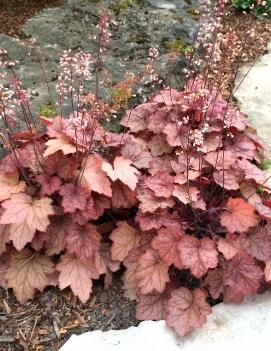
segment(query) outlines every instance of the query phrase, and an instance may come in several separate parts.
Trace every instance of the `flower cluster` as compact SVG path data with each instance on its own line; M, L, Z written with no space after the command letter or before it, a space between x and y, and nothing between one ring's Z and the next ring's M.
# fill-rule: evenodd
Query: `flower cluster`
M110 41L111 33L109 29L109 19L107 15L102 15L104 16L101 16L100 20L97 26L97 34L94 38L96 41L97 39L100 44L100 53L102 53L106 51L106 48Z
M60 58L60 67L62 68L62 72L59 74L58 79L56 86L56 91L59 97L59 104L68 99L72 96L72 100L77 101L83 92L83 81L91 78L90 68L91 58L91 54L81 51L75 54L70 51L72 50L65 50Z
M214 6L210 0L201 0L199 5L200 20L194 43L194 50L192 54L188 76L192 75L200 69L207 63L210 64L210 60L214 64L221 60L221 43L226 40L224 36L221 32L222 24L222 19L225 17L226 13L225 5L227 4L227 0L220 0L215 2Z

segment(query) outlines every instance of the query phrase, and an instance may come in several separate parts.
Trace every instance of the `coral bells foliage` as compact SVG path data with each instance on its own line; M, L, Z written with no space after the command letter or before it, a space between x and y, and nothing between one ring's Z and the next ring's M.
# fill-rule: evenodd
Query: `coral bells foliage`
M97 28L98 57L93 68L90 53L65 51L60 59L63 72L59 75L56 87L59 115L52 119L40 117L47 130L42 133L29 108L30 100L13 68L16 63L10 60L5 50L0 50L0 67L10 69L11 78L10 85L0 84L1 143L6 147L6 155L0 162L0 285L6 289L11 288L20 303L24 303L52 284L62 290L68 288L83 304L90 298L94 281L103 277L106 287L112 282L113 273L124 267L123 284L125 296L136 302L136 315L139 320L164 320L181 336L203 325L211 311L211 305L220 302L241 302L248 295L266 288L271 279L271 201L264 173L259 167L264 147L255 131L248 127L246 115L221 97L213 86L209 89L204 75L188 80L182 92L171 89L163 90L149 100L124 113L120 123L123 129L122 133L117 134L106 131L100 122L115 116L128 102L136 77L130 74L112 93L113 102L103 102L99 93L100 82L99 71L110 36L108 18L103 16ZM201 28L198 33L198 49L205 48L207 58L215 51L214 62L220 58L220 52L217 47L207 45L208 39ZM217 21L208 23L209 13L204 17L210 32L220 29L225 0L221 0L215 9ZM14 132L18 108L22 108L22 116L28 131ZM84 84L95 71L95 93L89 92ZM64 118L64 107L69 102L72 113ZM153 61L158 55L157 50L150 50L150 57ZM146 71L156 79L151 63ZM202 62L191 61L195 67L200 67ZM210 2L203 0L203 5Z
M121 154L132 159L132 165L142 171L136 188L139 209L131 228L137 229L137 233L127 229L125 240L123 230L115 229L111 235L113 248L123 244L123 251L114 259L122 260L126 269L124 276L125 295L137 301L137 319L166 319L168 325L174 328L179 335L183 335L205 323L207 315L212 311L207 301L241 302L246 295L257 292L270 278L271 240L270 222L271 218L270 203L262 198L256 191L265 181L265 177L258 165L263 147L255 131L247 126L246 116L224 100L213 87L210 92L199 78L188 82L183 92L170 89L162 91L148 102L140 105L126 113L121 122L131 135L122 147ZM263 185L262 190L267 197L270 190ZM126 257L127 245L131 248Z
M5 288L12 288L17 298L22 304L50 285L57 285L61 289L69 288L84 303L90 298L93 282L103 276L106 285L111 284L112 274L124 265L123 283L125 296L136 301L136 314L138 319L164 320L181 336L203 325L211 311L210 304L223 300L227 302L240 302L249 294L255 293L271 279L271 206L263 172L257 165L260 161L263 146L255 131L247 126L246 116L228 103L214 89L208 90L201 79L197 78L188 82L182 92L170 89L163 90L146 102L126 112L121 121L124 131L121 135L106 132L99 123L102 104L92 95L83 98L91 102L88 108L76 115L78 123L58 116L51 120L41 118L48 128L44 135L23 133L10 135L16 146L0 163L0 199L1 203L0 232L0 284ZM256 191L261 185L261 195Z

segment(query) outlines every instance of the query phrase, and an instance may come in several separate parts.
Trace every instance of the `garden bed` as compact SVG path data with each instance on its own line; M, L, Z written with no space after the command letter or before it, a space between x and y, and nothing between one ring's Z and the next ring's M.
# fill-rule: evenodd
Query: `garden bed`
M33 300L21 306L10 293L0 289L0 349L5 351L34 350L57 351L59 348L72 333L82 333L89 330L98 330L124 329L139 322L135 319L134 304L123 297L120 274L116 274L112 284L108 289L104 289L102 284L96 283L94 289L94 296L87 304L78 303L77 299L68 291L61 292L52 286L36 296ZM248 27L255 31L255 36L247 41L243 53L242 63L253 62L257 56L264 54L271 32L271 21L260 22L250 15L240 14L232 11L224 25L225 31L236 30L238 36L234 46L226 48L223 55L223 65L218 65L219 72L213 74L213 79L221 84L225 96L234 84L234 73L237 64L234 60L235 53L239 45L244 41ZM13 35L19 33L18 28L26 19L36 13L41 7L37 8L33 5L36 1L30 1L24 8L28 9L27 14L13 15L9 12L8 24L0 29L1 32ZM61 1L45 1L43 6L52 6L59 5ZM40 7L43 2L39 2Z

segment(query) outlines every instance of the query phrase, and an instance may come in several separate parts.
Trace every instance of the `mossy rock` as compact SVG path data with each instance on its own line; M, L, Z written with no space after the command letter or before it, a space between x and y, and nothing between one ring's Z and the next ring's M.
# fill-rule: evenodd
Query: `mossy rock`
M166 41L163 43L166 49L179 53L186 53L192 50L192 45L191 45L185 41L180 39L176 39L178 40L170 41Z
M120 0L118 1L112 1L109 7L113 12L117 15L131 7L144 5L145 1L146 0Z
M53 118L57 116L57 110L56 106L50 103L46 103L48 104L41 105L39 108L39 114L42 116L49 118Z

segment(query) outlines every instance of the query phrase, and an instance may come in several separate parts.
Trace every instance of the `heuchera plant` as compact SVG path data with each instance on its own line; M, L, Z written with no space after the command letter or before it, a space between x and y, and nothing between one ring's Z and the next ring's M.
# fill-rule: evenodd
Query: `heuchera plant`
M93 281L104 275L105 286L111 283L113 273L122 265L126 268L123 277L125 296L136 301L136 314L138 319L164 320L181 336L204 324L213 304L222 301L239 303L248 295L257 292L271 280L271 208L264 173L258 166L264 147L255 130L247 126L247 116L221 97L216 88L208 88L204 75L189 79L182 91L164 89L145 102L126 112L121 121L124 131L119 134L107 132L101 125L101 119L113 113L112 107L100 99L97 84L95 94L83 92L82 78L88 78L90 56L82 53L75 56L66 51L60 62L65 71L58 80L59 104L60 111L67 95L76 104L67 120L61 114L52 119L40 117L47 129L43 134L27 109L28 98L19 81L13 78L13 95L2 85L0 95L1 113L5 128L1 136L8 153L0 162L0 199L1 203L0 234L0 286L11 289L22 304L50 285L58 286L61 290L69 287L82 302L86 302L91 294ZM11 131L15 104L21 106L28 130L15 133ZM2 50L3 63L12 70L13 64ZM103 17L101 36L108 36L106 22Z

